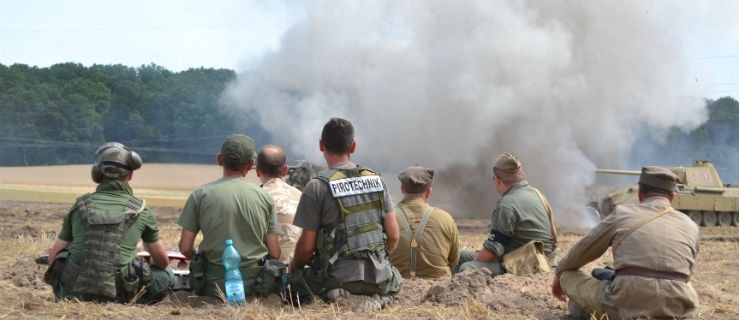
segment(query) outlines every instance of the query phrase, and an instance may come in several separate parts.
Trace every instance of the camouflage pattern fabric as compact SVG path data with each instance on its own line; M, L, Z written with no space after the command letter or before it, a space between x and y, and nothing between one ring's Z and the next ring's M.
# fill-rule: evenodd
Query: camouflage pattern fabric
M81 264L81 271L74 284L74 292L85 295L95 295L116 298L117 294L116 285L116 266L118 262L119 248L122 237L144 207L144 202L131 196L125 212L116 212L95 210L92 205L91 196L88 194L77 199L77 205L87 222L86 234L84 244L86 254Z
M289 166L288 172L286 177L285 182L301 191L305 188L305 186L312 178L316 177L321 170L326 168L322 166L317 164L312 163L307 160L298 160L297 165L293 166Z
M302 231L302 229L292 224L294 219L296 210L302 193L296 188L288 184L280 178L273 178L263 184L262 188L273 197L279 225L279 228L282 233L279 237L279 241L281 249L281 255L279 260L288 265L292 259L296 243Z

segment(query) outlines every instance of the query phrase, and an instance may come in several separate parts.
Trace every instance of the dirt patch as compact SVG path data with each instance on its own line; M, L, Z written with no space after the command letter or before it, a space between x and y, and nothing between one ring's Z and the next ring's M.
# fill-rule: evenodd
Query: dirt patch
M332 304L317 303L299 308L283 305L276 296L249 300L244 308L229 308L216 301L204 301L186 292L180 292L156 306L101 305L75 302L53 303L50 287L41 281L47 267L34 263L35 256L48 251L71 203L42 203L0 200L0 251L5 252L0 257L0 297L4 302L2 315L12 318L51 318L74 317L80 319L129 319L145 314L158 318L184 319L219 318L292 319L361 319L365 318L406 319L567 319L566 305L553 298L549 292L553 274L540 274L524 277L503 275L493 278L486 269L469 270L450 278L435 280L421 279L405 280L403 288L397 296L395 304L375 314L360 314ZM699 263L692 281L700 297L699 317L703 319L739 319L739 243L730 239L736 238L736 227L701 228L701 250ZM152 207L160 226L160 235L167 249L176 250L180 232L176 222L182 209L167 207ZM459 242L467 244L465 249L475 249L485 236L487 220L464 220ZM559 239L564 254L583 234L566 233ZM610 257L605 255L585 268L588 269L609 264Z
M422 302L429 302L436 305L453 306L467 305L473 300L477 300L492 311L505 311L539 317L545 317L552 314L552 310L564 310L564 305L551 296L548 290L552 280L552 274L539 274L523 277L519 277L508 274L492 277L490 271L486 269L474 269L465 271L450 278L434 282L422 298Z

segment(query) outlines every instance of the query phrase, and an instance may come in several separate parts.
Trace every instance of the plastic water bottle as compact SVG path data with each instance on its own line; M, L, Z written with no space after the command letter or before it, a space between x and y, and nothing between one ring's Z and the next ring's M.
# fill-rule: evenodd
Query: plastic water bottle
M245 294L242 276L239 269L241 259L240 255L233 246L233 242L230 238L225 241L226 245L222 256L222 260L225 270L225 291L228 302L234 305L237 305L245 303Z

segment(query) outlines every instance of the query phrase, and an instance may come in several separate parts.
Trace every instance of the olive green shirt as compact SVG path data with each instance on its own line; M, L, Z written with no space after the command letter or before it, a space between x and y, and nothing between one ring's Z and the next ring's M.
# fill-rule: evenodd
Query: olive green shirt
M459 233L454 220L450 214L440 208L433 208L421 235L417 240L416 271L416 276L423 278L436 278L451 276L451 269L459 262ZM400 210L396 210L400 234L398 245L391 255L391 262L400 272L404 278L410 277L411 257L410 239L403 227L400 216L400 211L401 209L408 222L412 236L414 237L419 226L424 213L429 206L422 198L403 199L397 206Z
M160 240L156 219L147 206L138 216L136 220L123 236L119 249L119 257L118 266L122 267L129 263L136 257L138 242L142 240L147 243L152 243ZM118 181L107 181L99 184L95 192L91 194L92 208L112 212L120 211L122 216L126 210L125 206L133 196L132 190L126 182ZM58 235L59 239L71 242L69 249L71 258L75 263L80 264L84 255L84 249L83 245L85 237L86 221L75 204L64 218L62 228Z
M617 270L628 267L635 267L658 271L675 272L691 277L696 265L699 246L699 230L697 225L688 217L680 211L674 210L641 226L622 241L617 251L613 253L613 268ZM613 282L601 281L602 288L598 292L598 300L612 319L639 317L652 317L681 318L693 316L698 306L698 296L690 283L679 281L633 276L617 276ZM670 207L669 199L662 197L650 197L641 203L618 205L615 210L572 247L559 264L558 274L570 270L577 270L605 253L615 240L621 239L628 230L653 215Z
M506 253L516 249L532 240L539 240L543 242L545 254L549 254L554 250L555 246L551 231L551 222L545 206L535 190L527 181L523 180L503 193L494 210L491 221L491 233L487 240L483 243L483 247L494 254L499 259Z
M232 239L235 248L241 256L241 263L242 267L251 265L269 253L265 243L266 234L280 234L275 207L272 197L259 187L249 182L244 177L224 177L200 187L191 193L178 220L178 224L185 229L195 233L202 231L203 238L199 245L198 252L205 257L208 262L223 267L221 259L225 244L225 240Z

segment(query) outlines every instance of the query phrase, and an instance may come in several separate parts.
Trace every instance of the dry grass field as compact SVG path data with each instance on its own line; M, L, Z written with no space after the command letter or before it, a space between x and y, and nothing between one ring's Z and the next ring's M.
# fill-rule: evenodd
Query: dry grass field
M528 277L503 276L491 278L482 272L467 272L454 278L435 281L418 279L406 281L395 305L373 314L358 313L340 306L318 303L300 308L281 305L276 297L249 300L245 307L233 308L220 304L196 305L186 292L181 292L154 306L136 306L79 302L53 303L51 289L41 281L46 266L36 265L33 257L47 251L54 239L66 211L77 196L95 189L89 177L89 166L63 166L65 167L0 168L0 236L0 291L0 319L31 318L119 319L140 318L190 319L229 318L260 319L567 319L566 306L549 295L550 274L541 274ZM692 281L701 298L700 319L739 319L739 227L702 228L699 265ZM221 172L218 166L146 164L134 177L133 186L136 194L147 199L159 221L162 239L168 249L176 249L180 230L176 223L181 207L190 191L195 187L219 177ZM458 220L462 245L468 249L477 248L486 235L486 220ZM561 236L563 250L570 248L583 234L566 233ZM602 266L609 263L609 256L605 255L588 267Z

